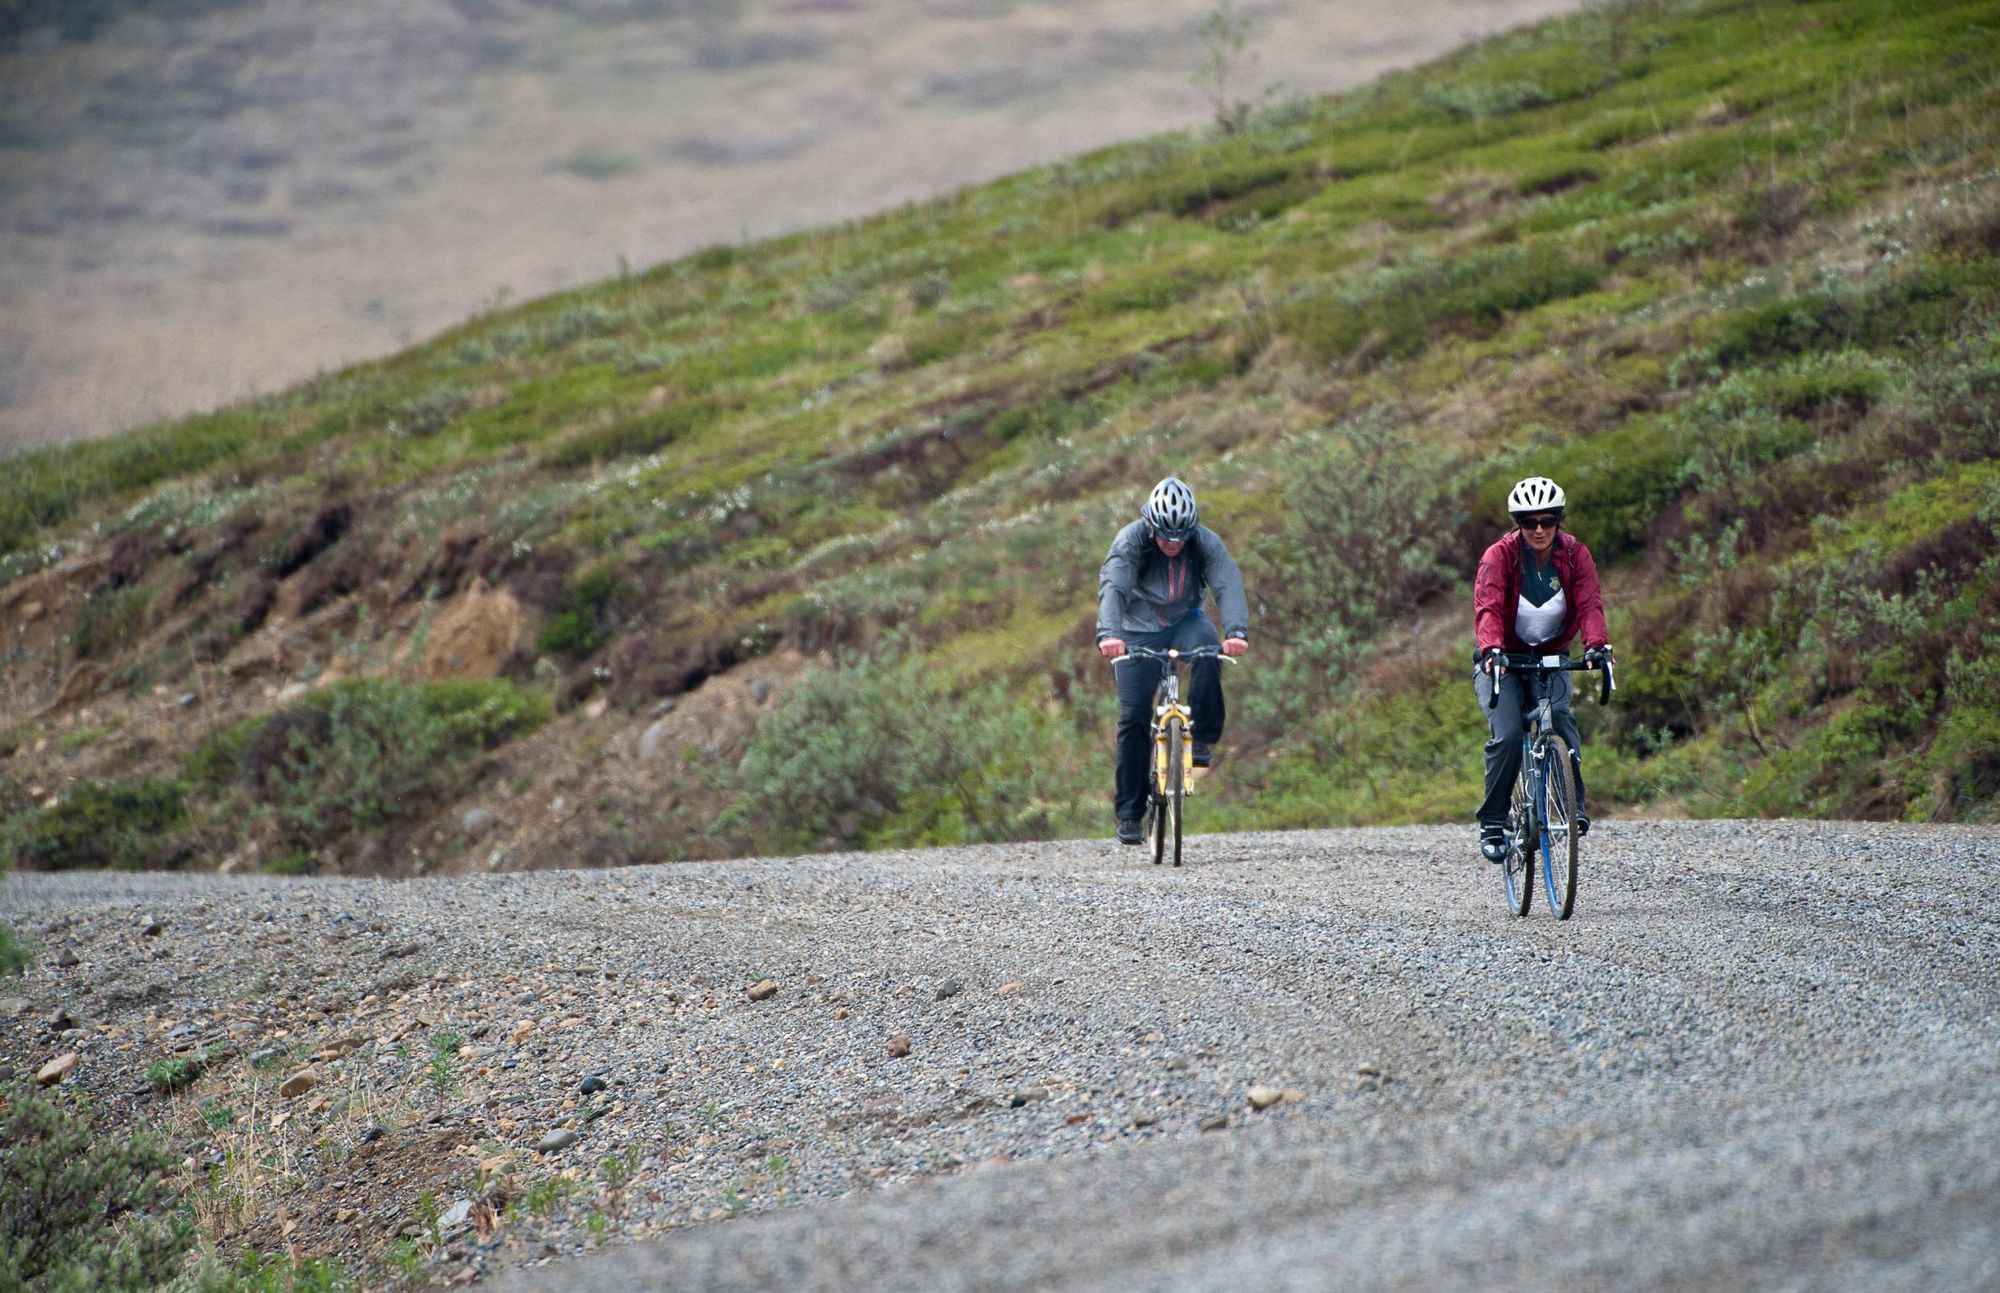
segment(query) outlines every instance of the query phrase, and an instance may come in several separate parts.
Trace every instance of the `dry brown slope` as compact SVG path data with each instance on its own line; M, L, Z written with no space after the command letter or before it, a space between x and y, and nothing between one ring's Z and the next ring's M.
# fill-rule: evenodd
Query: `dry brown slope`
M392 351L461 319L502 293L530 297L721 242L846 219L1115 141L1201 121L1209 109L1194 83L1209 0L971 0L864 5L838 0L751 0L663 6L637 0L257 2L120 16L79 44L37 27L0 60L0 448L95 435L281 388L316 371ZM1270 0L1240 7L1254 21L1234 95L1279 82L1318 94L1443 52L1470 37L1573 8L1577 0L1418 0L1398 5Z

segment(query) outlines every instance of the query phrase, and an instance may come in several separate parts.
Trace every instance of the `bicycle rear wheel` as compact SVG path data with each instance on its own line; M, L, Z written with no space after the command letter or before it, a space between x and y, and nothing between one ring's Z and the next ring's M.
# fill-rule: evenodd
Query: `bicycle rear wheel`
M1560 736L1552 734L1545 737L1542 780L1545 790L1541 847L1546 899L1551 912L1560 920L1568 920L1574 909L1578 871L1578 841L1574 827L1576 808L1575 786L1569 750Z
M1502 866L1508 907L1516 916L1526 916L1531 908L1533 885L1533 856L1531 839L1535 833L1535 816L1531 799L1531 780L1534 774L1530 760L1524 755L1513 785L1510 804L1507 851Z
M1171 816L1172 850L1173 866L1181 866L1182 831L1182 810L1185 792L1185 733L1179 719L1169 721L1166 740L1167 774L1167 788L1162 807Z

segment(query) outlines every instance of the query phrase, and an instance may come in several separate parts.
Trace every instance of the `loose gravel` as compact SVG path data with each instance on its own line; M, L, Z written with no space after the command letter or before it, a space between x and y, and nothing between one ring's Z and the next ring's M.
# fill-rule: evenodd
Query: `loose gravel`
M1193 837L1180 871L1097 841L396 882L89 874L6 878L0 903L41 935L44 956L0 1030L1 1054L27 1072L71 1049L82 1061L65 1081L137 1110L255 1096L283 1112L290 1175L268 1187L297 1244L367 1269L399 1237L439 1279L497 1279L504 1288L887 1288L2000 1287L2000 830L1841 823L1604 821L1590 837L1576 918L1511 917L1467 830L1422 828ZM143 1068L164 1053L226 1039L238 1049L184 1096L146 1093ZM469 1038L447 1094L425 1084L426 1039L451 1030ZM320 1109L262 1093L310 1062ZM454 1213L444 1228L411 1202L420 1189ZM75 1016L61 1036L47 1022L57 1004Z

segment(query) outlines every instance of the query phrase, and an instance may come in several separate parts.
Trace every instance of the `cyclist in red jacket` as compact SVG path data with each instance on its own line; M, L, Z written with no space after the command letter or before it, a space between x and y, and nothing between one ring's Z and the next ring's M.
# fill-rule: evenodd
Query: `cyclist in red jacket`
M1563 655L1580 634L1587 649L1585 659L1612 659L1596 566L1586 545L1561 531L1567 501L1563 489L1545 477L1530 477L1515 484L1506 503L1516 527L1490 546L1479 561L1475 582L1475 692L1490 729L1485 749L1485 797L1477 812L1481 853L1489 862L1502 862L1507 854L1506 826L1511 788L1519 770L1526 696L1520 682L1506 676L1502 653ZM1555 729L1571 749L1577 796L1576 833L1580 838L1589 828L1580 758L1581 743L1572 709L1570 674L1553 675L1549 690ZM1495 687L1501 688L1503 703L1487 708Z

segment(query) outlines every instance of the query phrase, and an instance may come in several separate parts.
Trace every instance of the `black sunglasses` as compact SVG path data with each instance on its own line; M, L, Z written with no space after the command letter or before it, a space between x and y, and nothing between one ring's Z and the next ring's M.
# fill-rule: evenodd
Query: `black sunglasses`
M1558 515L1548 514L1535 516L1522 516L1516 517L1517 525L1523 530L1555 529L1559 525L1562 518Z

